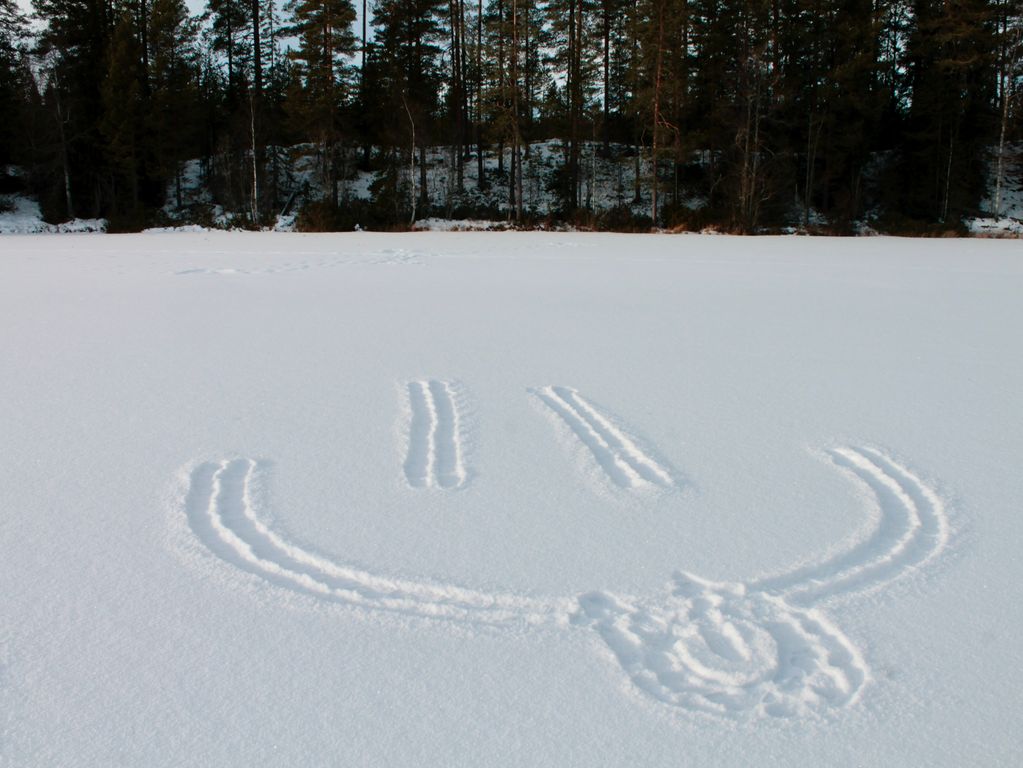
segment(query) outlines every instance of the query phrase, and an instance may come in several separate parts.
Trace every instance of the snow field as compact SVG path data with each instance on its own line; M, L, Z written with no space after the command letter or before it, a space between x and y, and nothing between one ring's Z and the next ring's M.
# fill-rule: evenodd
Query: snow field
M168 235L4 239L0 267L0 352L14 365L0 381L0 577L0 764L257 765L336 764L779 765L1011 765L1019 749L1020 668L1019 462L1023 457L1021 267L1014 243L991 241L744 239L489 233L316 236L185 233Z

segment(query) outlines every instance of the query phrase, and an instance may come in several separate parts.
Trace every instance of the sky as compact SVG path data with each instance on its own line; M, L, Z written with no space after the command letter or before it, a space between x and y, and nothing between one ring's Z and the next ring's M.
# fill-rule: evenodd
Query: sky
M195 14L202 11L206 4L206 0L186 0L186 3L191 13ZM17 0L20 7L27 13L31 12L32 8L32 4L31 0ZM360 12L358 8L356 12Z
M203 12L208 0L186 0L186 4L193 15ZM362 4L362 0L353 0L356 12L356 28L358 29L361 24ZM26 14L32 13L32 0L17 0L18 4ZM281 1L278 5L283 6L285 2ZM373 0L370 0L370 5L372 5Z

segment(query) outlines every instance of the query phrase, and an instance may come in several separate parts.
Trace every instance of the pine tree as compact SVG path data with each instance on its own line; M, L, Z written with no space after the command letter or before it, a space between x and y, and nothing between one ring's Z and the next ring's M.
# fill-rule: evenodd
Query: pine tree
M13 0L0 0L0 114L5 116L0 122L0 166L25 160L28 156L26 129L27 125L28 93L30 85L23 47L23 42L26 31L26 20Z
M442 78L440 62L442 27L440 21L446 5L442 0L380 0L374 7L373 25L376 29L374 45L374 61L383 91L379 94L380 116L392 126L406 126L389 130L383 125L378 126L382 135L391 137L393 144L409 146L411 169L414 165L416 149L419 154L419 178L410 170L410 184L417 190L413 197L413 206L423 210L430 204L426 184L426 150L437 134L435 123L439 113ZM404 141L397 139L403 132L405 137Z
M352 89L351 71L345 60L356 52L356 40L352 30L355 12L350 0L295 0L288 7L292 15L291 31L299 38L299 47L290 54L295 64L294 77L301 87L291 111L311 135L315 136L322 149L324 182L332 205L336 208L338 201L339 154L342 135L341 110Z
M36 53L40 62L44 106L56 140L39 154L40 175L47 179L42 195L44 214L52 218L103 215L109 202L109 187L105 185L105 144L100 125L104 109L100 88L107 74L106 58L114 20L112 8L108 4L87 0L34 0L34 8L43 25L38 38Z
M196 150L199 109L197 85L198 77L198 53L195 46L196 31L183 0L154 0L150 14L148 35L152 108L149 112L150 134L153 138L157 169L162 180L173 180L175 205L182 208L182 164Z
M901 177L906 214L914 219L948 225L976 207L983 192L983 150L992 137L995 120L992 109L995 80L993 69L995 42L988 20L989 13L986 0L941 0L918 0L915 8L916 28L907 49L907 67L911 73L912 92Z
M600 0L599 9L599 20L601 36L601 61L602 99L601 134L604 155L609 158L611 138L614 132L612 124L614 112L621 110L627 99L625 90L626 86L629 47L625 38L625 21L629 4L628 0Z
M594 34L593 25L596 14L593 0L549 0L546 10L551 36L549 40L552 52L549 61L552 67L564 77L564 85L559 96L562 107L561 135L565 138L566 150L560 191L563 208L572 213L580 207L580 187L582 179L580 164L582 138L589 133L585 124L595 92L594 84L597 70L599 35Z
M999 118L998 141L994 166L995 188L992 211L996 218L1002 216L1006 169L1007 142L1015 125L1017 135L1021 123L1019 105L1020 81L1023 77L1023 3L1019 0L1004 0L996 9L997 57L997 89Z
M240 96L241 81L246 69L248 49L246 39L251 30L251 22L249 0L208 0L208 13L211 19L211 41L213 50L224 56L227 72L227 97L228 105L233 107Z
M129 13L123 13L114 28L110 41L107 70L101 87L103 111L100 127L105 140L108 165L106 180L111 215L116 218L124 217L131 223L138 219L140 204L140 178L143 163L141 142L142 126L142 101L141 76L142 56L141 45L135 33L135 21Z
M289 185L290 165L287 147L305 139L303 135L296 135L289 131L286 119L286 100L289 82L292 78L291 61L282 50L281 38L286 32L275 0L263 0L261 19L262 25L264 84L262 96L262 125L265 142L267 185L267 199L274 210L281 209L282 197Z

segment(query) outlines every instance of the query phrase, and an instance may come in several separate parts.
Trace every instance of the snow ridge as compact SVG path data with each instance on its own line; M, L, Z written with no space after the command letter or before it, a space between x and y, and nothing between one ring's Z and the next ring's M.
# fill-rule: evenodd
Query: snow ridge
M686 709L726 716L802 717L819 715L855 703L871 674L854 644L813 604L874 592L936 557L949 543L949 524L942 500L916 475L880 451L869 448L838 448L828 451L833 463L871 491L876 503L871 534L842 553L816 566L795 569L784 575L741 583L714 583L686 573L676 573L668 594L653 600L620 597L599 591L581 597L578 621L594 626L635 687L662 702Z
M670 471L638 447L637 442L573 388L553 385L530 390L544 405L564 423L592 455L598 465L612 483L621 488L632 489L651 487L672 488L677 485Z
M464 487L468 479L464 458L461 416L454 383L437 380L418 380L407 383L409 418L407 455L404 464L405 477L410 486L416 488L437 488L445 490L454 490Z
M261 577L276 585L333 602L427 618L453 620L481 625L538 624L549 623L567 614L568 601L549 601L507 594L494 594L424 581L411 581L384 577L338 563L288 541L269 527L256 512L251 487L260 465L252 459L242 458L198 465L191 473L191 486L186 501L186 513L193 532L208 549L230 564Z
M872 520L873 530L868 536L845 552L825 562L775 577L762 579L751 583L750 588L783 596L791 603L806 605L820 601L848 596L860 592L873 592L906 573L926 563L940 553L949 543L950 529L944 505L939 497L914 474L878 450L869 448L838 448L828 451L833 463L866 486L875 496L878 506Z
M817 611L793 608L780 598L750 590L742 583L716 583L678 572L669 593L652 600L618 597L601 591L580 597L581 620L593 625L635 688L659 702L687 710L734 718L766 716L784 718L817 716L855 702L870 674L859 652L844 634Z

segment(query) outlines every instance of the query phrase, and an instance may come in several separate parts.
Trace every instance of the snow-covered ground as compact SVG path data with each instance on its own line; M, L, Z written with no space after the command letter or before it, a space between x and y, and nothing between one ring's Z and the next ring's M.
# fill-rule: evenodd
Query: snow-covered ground
M967 228L973 235L992 237L1023 237L1023 145L1008 145L1004 151L1001 189L997 184L998 153L996 148L992 148L987 164L987 188L985 196L980 205L983 216L965 221Z
M44 221L38 202L24 195L8 194L0 194L0 235L17 234L31 234L56 233L60 234L75 233L92 233L106 231L107 222L103 219L84 219L78 218L58 224L51 224Z
M0 765L21 766L1014 765L1023 746L1023 518L1023 259L1012 241L628 236L551 233L449 233L310 235L181 232L132 236L6 237L0 245L0 655Z
M496 148L486 154L484 164L486 187L481 189L478 182L478 168L475 156L465 160L462 191L458 192L454 157L450 147L436 146L426 152L426 194L433 210L444 213L449 219L427 218L416 226L422 229L472 229L483 223L478 220L449 220L453 210L466 208L507 213L510 209L508 187L513 154L510 148L503 148L503 163L499 163ZM581 150L581 203L599 213L618 206L628 208L635 214L649 214L652 171L650 157L642 156L637 169L634 150L630 145L612 144L613 158L602 157L601 143L585 143ZM533 142L527 155L523 153L523 210L539 215L555 212L559 204L554 187L556 175L565 162L565 148L559 140ZM315 144L301 144L279 149L281 160L279 184L284 198L297 191L294 207L326 195L321 170L323 164ZM178 209L175 184L170 184L163 213L171 221L187 220L200 209L206 210L215 226L225 228L232 226L235 217L213 203L198 160L183 163L182 188L182 207ZM348 156L346 178L338 183L341 200L370 200L373 186L382 172L361 170L356 166L362 150L354 150ZM694 210L706 205L705 199L690 194L680 195L679 203ZM633 200L638 170L640 184L640 199ZM403 181L408 182L412 168L402 166ZM289 222L277 222L276 230L287 231ZM418 155L414 178L419 183Z

